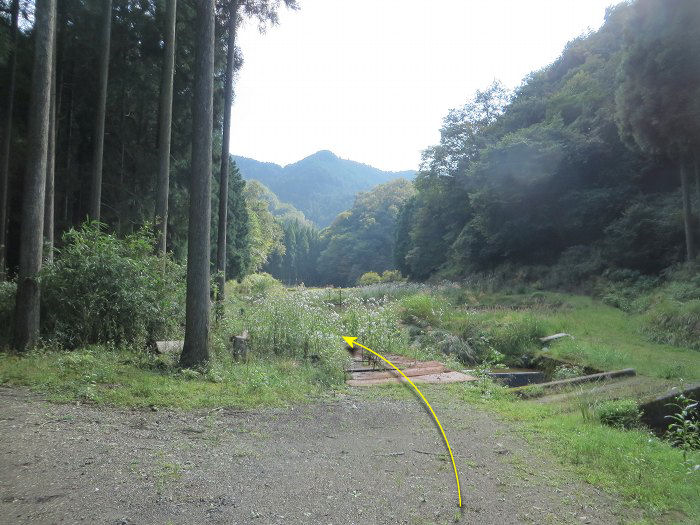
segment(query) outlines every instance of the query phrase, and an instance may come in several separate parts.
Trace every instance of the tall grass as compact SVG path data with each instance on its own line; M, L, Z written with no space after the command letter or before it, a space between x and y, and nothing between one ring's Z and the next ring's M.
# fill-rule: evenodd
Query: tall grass
M356 336L361 343L382 354L396 353L401 354L406 353L410 343L405 333L397 323L395 309L381 300L350 298L341 316L343 335Z
M402 322L418 326L425 332L439 328L447 331L461 339L461 345L453 341L448 347L464 347L459 352L449 352L460 356L461 361L466 364L472 364L495 355L502 355L505 363L512 366L520 366L526 363L539 347L539 338L547 334L547 323L541 319L521 311L500 310L490 311L466 309L454 304L444 295L445 291L453 300L457 297L452 289L444 286L443 291L429 294L421 293L405 297L399 301L399 317ZM422 341L431 339L423 336ZM426 335L419 332L417 336Z
M365 300L371 299L392 300L397 300L410 295L430 290L431 286L421 283L391 282L384 282L345 290L346 295Z
M680 346L686 346L700 351L700 299L695 299L684 302L669 299L665 299L649 308L644 317L644 331L649 337L653 341Z
M449 308L449 303L444 297L423 293L420 293L403 297L399 303L400 307L399 311L400 319L404 322L416 324L440 325L444 319Z
M334 310L317 305L309 299L309 295L303 291L291 293L281 289L272 289L265 295L254 300L248 307L243 309L242 321L245 329L249 331L252 351L259 355L289 358L305 361L317 362L336 383L342 381L344 365L348 357L343 340L338 332L340 317Z

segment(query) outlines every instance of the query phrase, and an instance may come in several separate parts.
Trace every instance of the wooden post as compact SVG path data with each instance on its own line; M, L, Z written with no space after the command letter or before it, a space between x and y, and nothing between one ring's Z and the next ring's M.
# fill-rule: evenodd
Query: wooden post
M231 344L230 349L232 357L235 361L247 361L248 347L248 343L249 335L247 331L244 331L241 335L237 335L231 336L230 341Z

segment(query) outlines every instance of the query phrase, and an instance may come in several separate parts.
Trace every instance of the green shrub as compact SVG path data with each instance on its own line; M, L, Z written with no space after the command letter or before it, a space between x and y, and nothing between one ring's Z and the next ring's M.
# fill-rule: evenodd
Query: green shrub
M606 425L622 429L627 429L638 428L640 424L641 413L637 404L633 399L617 400L605 401L596 406L595 410L595 414L599 421Z
M237 288L239 293L246 295L251 295L258 296L263 295L274 289L282 288L282 284L271 275L263 272L249 275L244 278Z
M16 283L10 282L0 281L0 346L9 344L11 336L15 303L16 289Z
M79 230L72 229L64 234L61 248L57 249L54 261L46 265L42 271L42 336L68 348L90 344L109 343L142 346L149 340L165 339L179 333L184 317L184 268L167 258L153 256L153 239L146 228L122 239L102 231L100 223L85 223Z
M667 417L671 420L666 437L670 442L684 451L684 458L687 458L687 453L692 450L696 450L700 449L700 423L698 407L698 402L681 394L677 398L675 403L669 404L677 409L673 415Z
M627 312L639 312L644 310L648 304L648 299L646 296L660 283L658 278L643 275L637 271L624 269L607 270L603 275L603 279L597 288L597 292L604 303Z
M600 275L604 267L604 260L599 249L595 246L577 245L564 250L561 254L556 264L542 269L541 275L537 280L547 289L577 290L594 276Z
M382 278L378 273L374 272L367 272L362 274L357 281L358 286L364 286L376 284L382 282Z
M400 317L402 321L411 323L422 322L432 325L437 325L443 316L446 304L446 300L427 294L421 293L403 298L400 302Z
M402 276L400 270L385 270L381 276L381 282L402 282L405 280Z
M546 335L546 331L542 321L530 315L512 315L492 325L489 329L489 341L492 349L504 355L504 362L510 366L522 366L538 347L540 338Z

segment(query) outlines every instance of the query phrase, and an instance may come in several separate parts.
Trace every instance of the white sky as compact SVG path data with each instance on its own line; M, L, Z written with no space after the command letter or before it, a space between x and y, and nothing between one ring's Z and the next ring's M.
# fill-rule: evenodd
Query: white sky
M569 40L602 24L606 7L616 0L300 0L301 11L281 11L280 24L261 36L252 22L239 29L238 43L246 60L235 85L236 96L233 109L231 151L236 154L285 165L322 149L329 149L338 155L386 170L417 169L421 151L439 141L439 129L448 109L462 105L475 91L498 79L511 89L519 84L525 75L554 61Z

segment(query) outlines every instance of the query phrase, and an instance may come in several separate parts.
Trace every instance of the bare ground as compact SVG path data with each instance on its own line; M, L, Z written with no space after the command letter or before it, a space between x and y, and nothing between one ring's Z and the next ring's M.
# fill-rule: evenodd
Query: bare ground
M451 523L460 518L453 470L437 428L417 399L399 400L357 392L326 402L286 408L242 412L229 409L189 412L128 410L102 407L51 404L24 390L0 387L0 522L6 524L92 523L119 524L250 524ZM430 402L441 420L453 447L462 486L463 504L460 522L477 524L546 523L620 523L626 512L607 495L566 477L547 454L524 442L505 424L465 403L434 395Z

